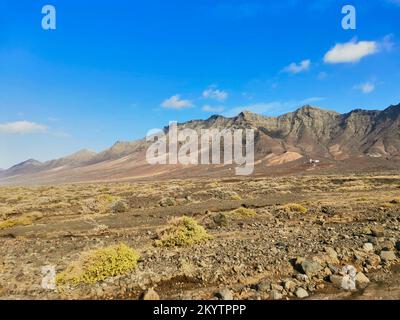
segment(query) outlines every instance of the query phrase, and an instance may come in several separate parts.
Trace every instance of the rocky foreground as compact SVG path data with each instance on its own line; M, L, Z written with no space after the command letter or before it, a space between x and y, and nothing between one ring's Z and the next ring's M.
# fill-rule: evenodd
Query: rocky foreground
M5 299L272 299L400 299L400 176L392 174L337 176L315 176L227 180L191 180L114 184L71 185L0 188L0 298ZM132 248L140 255L136 268L94 283L80 283L54 286L51 272L52 268L59 274L81 259L84 253L122 243ZM210 237L192 244L162 245L160 236L171 223L171 218L185 216L194 218Z

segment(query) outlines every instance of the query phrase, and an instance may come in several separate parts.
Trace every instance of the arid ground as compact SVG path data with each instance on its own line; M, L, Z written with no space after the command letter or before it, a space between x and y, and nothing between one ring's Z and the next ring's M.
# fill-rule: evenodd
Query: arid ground
M257 178L164 180L155 182L78 184L19 187L0 187L0 298L7 299L185 299L400 299L400 175L389 172L380 174L301 176ZM43 286L44 266L54 267L57 273L55 288Z

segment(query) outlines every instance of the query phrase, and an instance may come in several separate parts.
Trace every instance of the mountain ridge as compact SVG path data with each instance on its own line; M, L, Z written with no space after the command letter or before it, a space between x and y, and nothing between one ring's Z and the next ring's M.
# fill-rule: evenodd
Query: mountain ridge
M206 129L243 128L253 128L255 132L255 148L256 158L266 165L271 164L283 164L305 158L322 158L331 161L342 161L351 158L369 157L387 159L400 159L400 103L381 110L373 110L355 109L349 112L341 114L335 111L322 109L311 105L306 105L294 111L275 117L270 117L247 111L240 112L236 117L225 117L221 115L213 115L204 120L192 120L178 124L179 129L188 128L196 130ZM56 177L55 171L79 171L79 168L85 168L90 171L103 165L110 168L110 177L117 172L122 172L123 168L134 174L137 167L145 168L150 171L146 166L144 156L146 148L149 144L143 139L132 141L118 141L109 148L98 153L84 149L65 157L48 161L43 163L33 159L29 159L10 168L0 172L0 181L5 178L11 180L15 177L19 179L29 175L50 174ZM169 126L163 129L168 132ZM97 175L92 171L91 176Z

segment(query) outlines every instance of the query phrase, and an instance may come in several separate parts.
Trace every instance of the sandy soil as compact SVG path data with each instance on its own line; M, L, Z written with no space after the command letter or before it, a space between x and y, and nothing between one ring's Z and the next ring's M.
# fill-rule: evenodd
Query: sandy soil
M148 182L77 184L50 186L0 187L0 299L137 299L150 288L154 288L161 299L207 299L224 298L245 299L297 299L302 297L310 299L400 299L399 279L400 203L400 176L391 173L379 174L281 177L269 178L167 180ZM135 269L93 284L81 284L51 290L42 287L42 266L53 266L59 274L73 262L79 260L83 253L123 242L140 253L141 259ZM191 216L213 237L208 241L190 246L176 247L155 246L161 230L170 224L171 217ZM357 290L350 291L335 287L331 276L346 277L342 270L345 265L351 265L369 279L370 283L357 283ZM231 214L234 210L242 207L254 210L254 215L246 216Z

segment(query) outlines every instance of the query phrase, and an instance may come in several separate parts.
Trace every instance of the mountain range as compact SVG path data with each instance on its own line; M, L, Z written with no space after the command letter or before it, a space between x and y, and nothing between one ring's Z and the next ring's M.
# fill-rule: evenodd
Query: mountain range
M350 169L354 171L360 171L368 169L393 169L400 168L400 104L389 107L381 111L357 109L344 114L307 105L289 113L276 117L269 117L245 111L232 118L216 115L212 116L206 120L194 120L178 124L178 128L204 129L253 128L255 132L255 175L279 173L296 173L313 170L336 170ZM149 165L144 158L148 144L145 139L129 142L118 141L111 147L99 153L87 150L82 150L66 157L41 163L33 158L5 170L0 170L0 184L19 183L53 183L93 181L114 181L170 177L211 176L215 175L228 176L234 174L231 166L213 165L186 166L182 165ZM318 166L310 165L310 159L318 159Z

